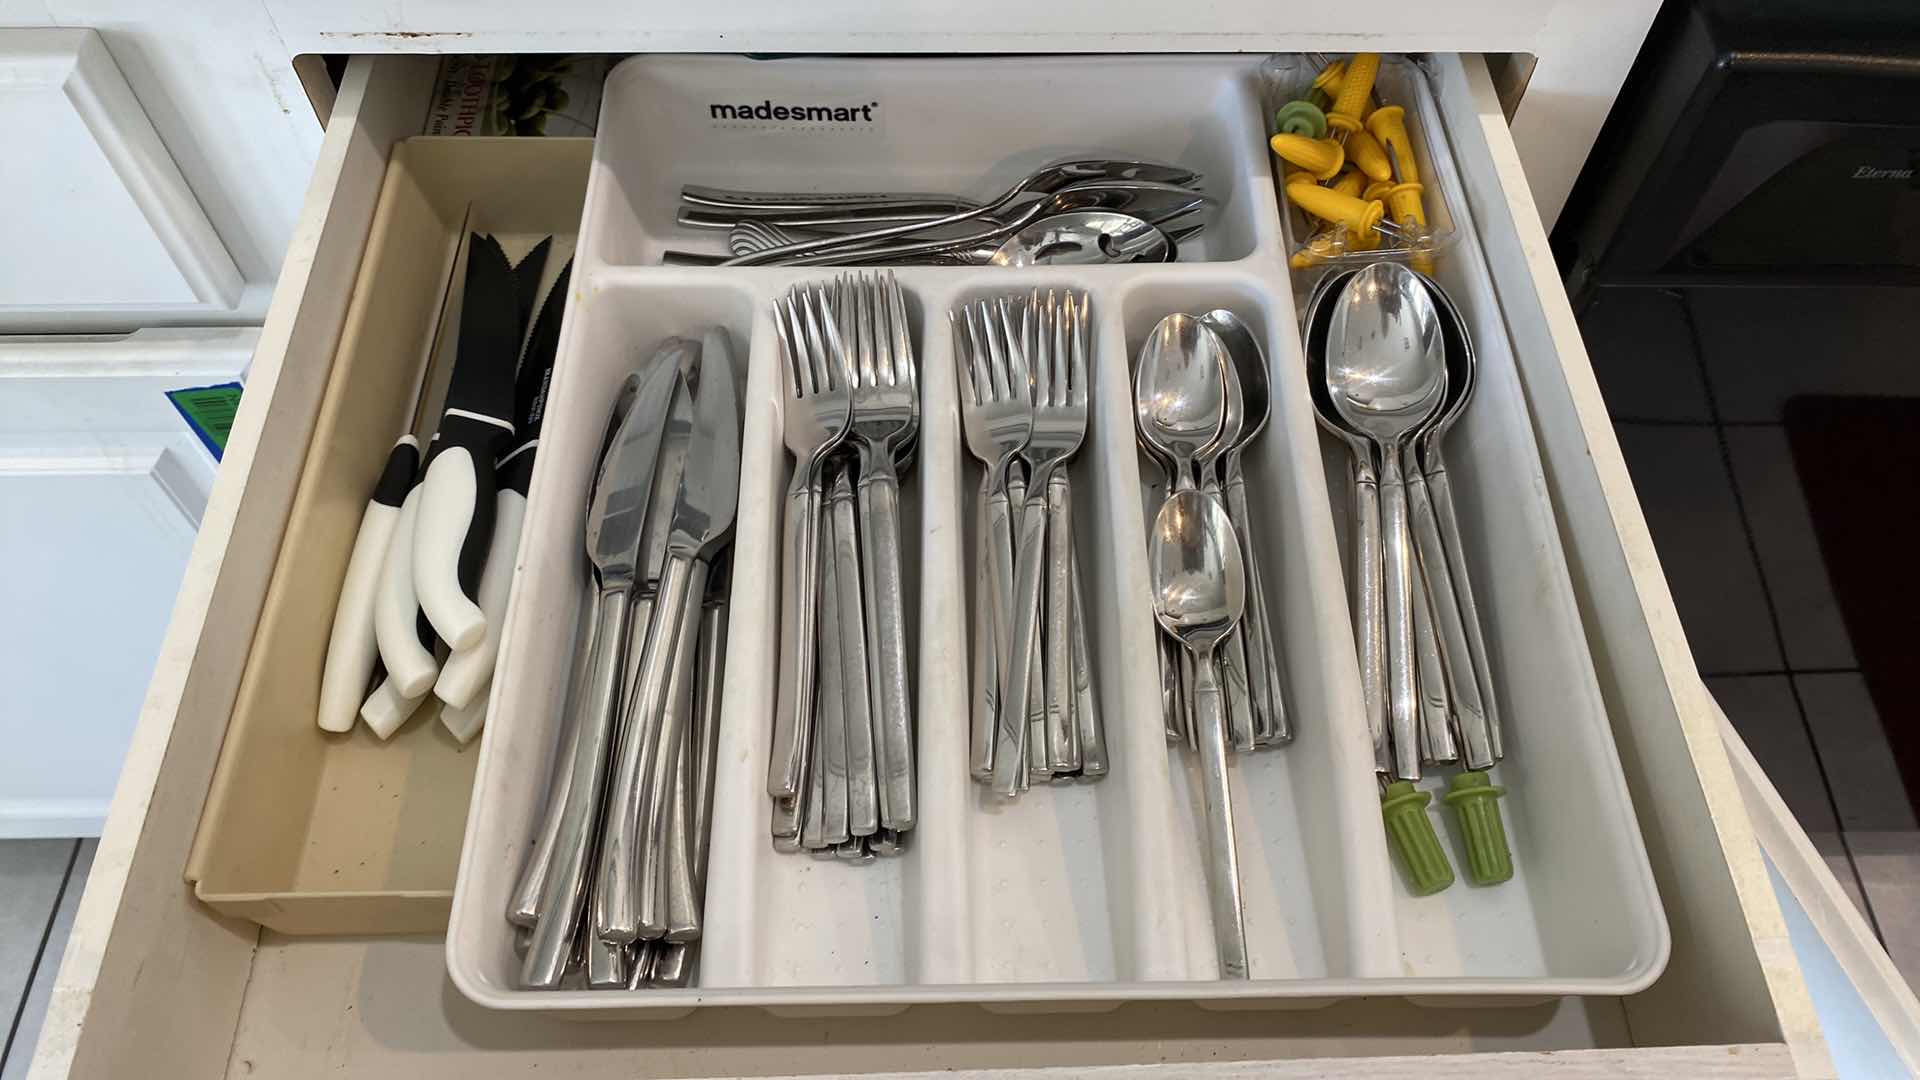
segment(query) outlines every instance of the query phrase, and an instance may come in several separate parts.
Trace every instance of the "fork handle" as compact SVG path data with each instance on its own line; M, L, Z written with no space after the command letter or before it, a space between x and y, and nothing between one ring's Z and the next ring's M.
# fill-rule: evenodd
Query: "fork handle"
M801 791L808 758L815 685L815 621L818 587L818 549L820 493L817 484L817 466L811 462L802 462L789 489L785 518L785 541L783 551L783 634L787 639L784 654L791 660L779 689L767 783L768 794L776 799L796 799ZM780 832L777 816L775 834Z
M1019 776L1026 763L1026 748L1021 739L1032 698L1031 680L1037 653L1034 640L1037 633L1046 523L1044 488L1039 497L1030 496L1022 508L1020 533L1016 549L1013 602L1010 608L1012 635L1003 673L1002 708L995 762L994 789L1009 798L1019 793Z
M1082 768L1082 749L1074 716L1076 703L1071 644L1073 585L1073 541L1070 480L1065 468L1056 468L1046 489L1048 559L1045 584L1045 632L1043 636L1046 701L1045 727L1050 771L1054 773L1079 773Z
M977 575L973 583L973 652L971 664L969 774L976 781L989 781L992 772L998 685L998 648L995 623L998 587L993 553L998 541L989 531L988 508L992 495L992 472L989 468L983 475L976 505L975 566ZM1006 524L1003 496L1001 524Z
M877 711L881 739L875 750L882 793L880 804L882 826L900 831L910 830L915 823L914 726L906 646L907 634L901 564L898 480L890 461L878 454L875 466L862 476L858 492L869 557L863 560L867 605L876 628L870 637L878 648L869 664L878 677L872 704Z

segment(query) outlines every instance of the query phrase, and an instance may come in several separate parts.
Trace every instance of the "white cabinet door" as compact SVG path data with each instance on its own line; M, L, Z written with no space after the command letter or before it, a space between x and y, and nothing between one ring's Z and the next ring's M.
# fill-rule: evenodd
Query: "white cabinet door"
M101 827L217 466L213 455L167 396L167 391L233 382L244 372L259 331L245 330L145 330L121 337L0 337L0 747L0 837L94 835Z
M0 258L0 330L31 330L59 326L112 326L145 313L199 314L210 317L233 310L241 300L243 281L238 268L100 37L87 29L0 29L0 131L6 131L5 165L0 167L0 234L7 246Z

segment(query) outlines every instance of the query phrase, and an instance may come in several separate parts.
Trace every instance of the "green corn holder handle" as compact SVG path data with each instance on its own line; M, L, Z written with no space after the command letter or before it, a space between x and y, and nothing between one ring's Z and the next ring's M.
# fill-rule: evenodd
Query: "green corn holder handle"
M1493 783L1485 771L1466 770L1454 775L1442 800L1454 809L1456 825L1466 847L1469 879L1476 885L1492 885L1507 881L1513 877L1514 868L1498 801L1506 789Z
M1381 800L1383 819L1391 844L1399 858L1415 895L1424 896L1444 890L1454 882L1455 876L1425 809L1432 797L1430 793L1416 789L1410 781L1394 781L1385 787Z
M1322 109L1310 101L1296 100L1286 103L1277 110L1275 116L1276 130L1283 133L1294 134L1314 139L1326 137L1328 124Z

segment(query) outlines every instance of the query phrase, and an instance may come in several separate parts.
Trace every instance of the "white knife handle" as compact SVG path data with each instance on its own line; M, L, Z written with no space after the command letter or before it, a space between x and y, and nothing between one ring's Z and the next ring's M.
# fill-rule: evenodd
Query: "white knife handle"
M491 496L495 488L492 446L474 448L476 433L467 429L481 427L504 436L511 433L474 419L450 414L443 423L440 440L431 456L421 486L419 518L413 549L414 574L420 605L438 636L456 651L475 647L486 633L486 617L475 597L482 563L491 540L494 504Z
M374 601L382 578L384 563L402 504L413 483L419 464L418 442L410 434L401 436L392 448L362 518L337 602L316 716L321 729L339 733L350 731L368 689L378 654L374 626Z
M379 589L374 602L374 626L380 657L400 697L417 698L428 693L439 670L431 651L419 640L417 617L419 607L415 592L413 546L421 489L417 487L404 500L387 551Z
M329 732L348 732L354 724L378 655L374 626L374 604L381 578L384 560L400 513L399 508L369 501L358 530L335 611L322 678L317 715L318 727Z
M463 708L444 704L440 712L441 723L456 740L463 745L468 744L479 732L484 724L490 696L490 683L482 686Z
M466 709L491 679L498 651L499 636L510 591L526 504L525 497L515 490L503 489L496 496L493 534L478 587L479 601L485 623L482 639L473 648L456 650L443 666L433 691L441 701L455 709Z
M425 694L410 697L400 693L391 677L381 681L360 708L360 716L380 739L387 740L412 716L424 699Z

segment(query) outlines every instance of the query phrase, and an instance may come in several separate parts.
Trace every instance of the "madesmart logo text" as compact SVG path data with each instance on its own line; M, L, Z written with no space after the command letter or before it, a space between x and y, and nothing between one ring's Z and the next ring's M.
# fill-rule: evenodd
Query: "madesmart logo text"
M709 104L710 119L717 120L748 121L752 120L815 123L848 123L853 122L874 123L873 110L879 106L879 101L858 105L775 104L769 99L757 104Z

